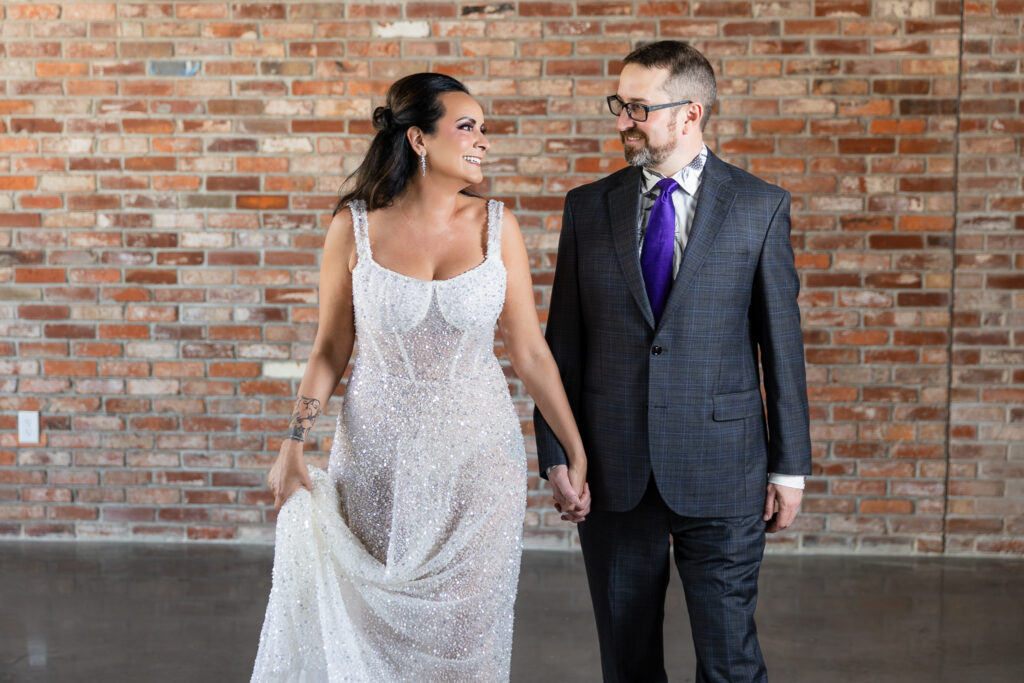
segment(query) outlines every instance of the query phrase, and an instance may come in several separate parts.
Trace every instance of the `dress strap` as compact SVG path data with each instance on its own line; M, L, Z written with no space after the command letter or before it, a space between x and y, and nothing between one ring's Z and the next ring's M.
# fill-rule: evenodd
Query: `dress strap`
M372 260L372 254L368 234L368 222L365 200L353 200L348 203L352 215L353 223L353 229L356 241L358 260Z
M492 255L500 259L501 255L501 231L503 219L503 202L493 199L488 201L488 224L487 251L486 258L490 259Z

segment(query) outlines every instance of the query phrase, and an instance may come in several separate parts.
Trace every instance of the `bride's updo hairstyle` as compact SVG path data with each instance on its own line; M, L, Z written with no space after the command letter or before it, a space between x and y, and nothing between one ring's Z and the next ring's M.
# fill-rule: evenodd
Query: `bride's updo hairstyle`
M436 133L438 120L446 113L439 96L449 92L470 93L461 82L449 76L436 73L419 73L404 77L391 85L386 96L386 105L375 108L372 117L373 125L376 132L369 149L361 164L348 180L355 179L354 187L341 198L333 213L337 214L351 200L364 200L369 211L389 206L402 191L413 174L419 172L419 158L406 138L406 131L415 125L426 134Z

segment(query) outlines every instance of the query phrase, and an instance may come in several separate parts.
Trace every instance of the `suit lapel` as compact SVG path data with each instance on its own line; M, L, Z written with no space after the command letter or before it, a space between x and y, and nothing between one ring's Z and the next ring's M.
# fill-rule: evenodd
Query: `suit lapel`
M725 164L709 151L703 175L692 226L677 275L672 286L661 321L666 320L685 297L685 293L710 251L735 198L735 192Z
M622 180L607 195L608 209L615 248L629 289L650 326L654 328L654 319L645 288L639 260L639 246L637 228L639 211L640 169L630 167L622 176Z

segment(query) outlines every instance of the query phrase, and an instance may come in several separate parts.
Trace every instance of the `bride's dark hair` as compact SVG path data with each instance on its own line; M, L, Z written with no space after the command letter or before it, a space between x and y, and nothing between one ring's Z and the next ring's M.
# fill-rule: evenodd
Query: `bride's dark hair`
M447 75L427 72L406 76L392 84L386 95L386 105L374 109L372 120L376 134L365 157L358 168L346 181L355 179L354 187L342 196L334 210L335 215L351 200L365 200L368 211L389 206L405 187L413 173L419 172L419 159L405 137L409 127L417 126L426 134L433 134L445 110L440 98L443 93L454 92L470 93L461 82Z

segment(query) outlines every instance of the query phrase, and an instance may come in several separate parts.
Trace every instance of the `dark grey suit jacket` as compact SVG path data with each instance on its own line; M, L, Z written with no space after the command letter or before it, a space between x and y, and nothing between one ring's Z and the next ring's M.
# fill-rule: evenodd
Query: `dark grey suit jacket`
M637 227L641 170L631 167L571 191L566 197L546 334L582 435L588 459L588 476L595 510L626 511L640 502L652 472L662 497L677 514L698 517L756 515L764 506L766 473L809 474L811 459L803 348L797 299L799 282L790 241L789 193L708 154L689 239L660 324L655 325L640 270ZM538 411L534 414L540 470L565 462L565 452ZM764 380L767 412L762 403L759 358Z

